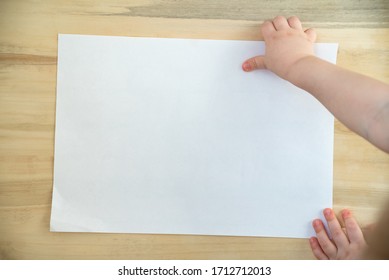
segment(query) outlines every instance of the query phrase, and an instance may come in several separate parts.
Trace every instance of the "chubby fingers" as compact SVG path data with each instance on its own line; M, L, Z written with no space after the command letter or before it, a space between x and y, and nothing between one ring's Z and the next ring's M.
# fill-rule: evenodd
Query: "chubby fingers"
M326 255L321 247L321 246L317 238L315 237L311 237L309 240L310 246L315 257L320 260L327 260L329 259L327 255Z
M335 214L332 209L328 208L325 208L323 212L324 215L326 220L334 242L339 251L343 251L344 250L348 247L350 242L349 241L338 220Z
M283 30L291 28L298 30L302 30L302 24L299 18L295 16L289 17L287 20L285 17L281 16L277 16L271 21L265 21L261 26L261 32L265 40L267 36L276 31ZM310 30L309 32L313 31L313 29L307 29Z
M298 17L294 16L287 19L282 16L277 16L271 21L264 21L260 28L262 35L267 45L271 40L272 36L279 31L287 31L293 30L293 32L299 34L303 32L302 26L301 22ZM242 65L242 69L247 72L249 72L258 69L267 69L264 56L256 56L246 60ZM313 29L309 29L305 31L305 36L309 41L314 42L316 39L316 33Z
M278 30L287 29L285 28L290 28L289 24L285 17L281 16L277 16L277 17L272 20L274 21L265 21L261 26L261 32L265 40L274 32ZM248 72L259 69L265 69L266 67L264 61L264 57L262 56L256 56L246 60L242 65L242 69L247 72ZM299 22L298 18L292 20L293 24L296 24L296 19Z
M361 229L357 222L353 217L350 211L345 208L341 213L342 218L345 229L341 227L339 222L332 209L326 208L323 213L328 225L329 231L331 234L332 240L328 235L323 223L320 219L313 220L313 226L315 230L317 237L312 237L310 240L310 244L312 251L316 258L321 259L356 259L361 257L361 253L367 246Z
M357 222L354 218L351 213L348 209L344 209L341 213L345 226L348 238L351 244L352 243L361 244L365 244L365 241L363 233L360 227Z
M289 24L286 18L282 16L278 16L273 19L273 24L276 30L284 30L290 28Z
M277 16L277 17L272 20L274 21L265 21L261 26L261 32L265 41L271 34L277 31L281 30L285 30L289 28L290 28L303 31L302 24L299 18L295 16L292 16L287 19L286 18L281 16ZM317 36L316 31L312 28L308 29L304 31L309 41L314 42L316 41Z
M262 56L256 56L246 60L242 65L242 69L247 72L258 69L265 69L264 57Z
M290 17L287 20L288 23L291 28L299 30L302 30L302 26L301 22L298 17L294 16Z
M314 229L316 233L316 238L323 252L329 259L333 259L336 257L337 253L337 249L333 242L330 239L327 233L323 223L320 219L315 219L312 224ZM312 240L311 242L311 248L312 246Z
M312 28L310 28L304 31L309 41L311 41L313 44L316 40L317 36L316 31Z
M330 259L345 258L349 252L350 243L354 243L363 246L365 243L362 232L355 219L351 216L351 212L346 209L342 211L342 215L346 228L346 233L342 228L335 214L331 208L325 208L323 213L328 225L332 237L332 241L326 231L324 225L321 220L317 219L313 221L313 226L315 230L317 237L316 239L310 238L310 244L314 255L319 259L325 259L326 256Z

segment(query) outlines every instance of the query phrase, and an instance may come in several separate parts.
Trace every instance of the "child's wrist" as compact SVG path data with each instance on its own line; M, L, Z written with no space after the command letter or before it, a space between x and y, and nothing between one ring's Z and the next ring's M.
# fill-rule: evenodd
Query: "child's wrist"
M302 87L309 71L311 71L313 65L317 62L318 58L313 55L309 55L302 57L297 60L291 65L289 69L286 73L284 79L296 85L297 86Z

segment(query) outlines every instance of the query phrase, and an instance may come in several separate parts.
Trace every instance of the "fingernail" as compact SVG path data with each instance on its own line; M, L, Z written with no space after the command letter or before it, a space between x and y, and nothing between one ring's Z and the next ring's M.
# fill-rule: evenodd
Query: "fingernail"
M322 229L322 223L319 219L315 219L312 224L313 224L313 227L316 233L320 232Z
M251 64L247 61L245 62L244 62L242 66L243 70L247 72L248 71L253 70L251 68Z
M326 219L331 219L332 217L332 213L331 209L327 208L323 211L324 213L324 215Z
M349 218L351 216L351 212L347 209L345 209L342 211L342 215L343 219Z

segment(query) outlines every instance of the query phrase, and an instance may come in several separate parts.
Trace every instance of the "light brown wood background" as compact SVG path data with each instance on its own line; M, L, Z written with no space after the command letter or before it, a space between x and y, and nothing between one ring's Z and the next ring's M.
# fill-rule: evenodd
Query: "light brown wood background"
M346 68L357 71L389 83L389 1L385 0L317 0L288 0L272 1L268 0L212 1L139 0L129 1L122 0L92 1L58 0L26 1L0 0L0 258L5 259L312 259L307 239L166 235L49 233L49 223L52 189L56 86L57 33L65 33L160 37L261 40L259 25L263 20L272 18L279 14L287 16L298 15L306 27L317 28L319 42L340 42L338 64ZM378 150L336 121L335 128L334 172L334 207L336 211L348 206L352 210L362 225L374 222L381 206L389 196L389 156Z

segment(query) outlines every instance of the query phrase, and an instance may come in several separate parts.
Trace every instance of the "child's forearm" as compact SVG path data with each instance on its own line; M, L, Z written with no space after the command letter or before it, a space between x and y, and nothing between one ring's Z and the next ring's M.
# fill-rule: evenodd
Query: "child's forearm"
M253 57L245 61L242 66L243 70L248 72L257 69L268 69L299 87L309 92L315 97L342 122L351 129L384 151L389 152L389 85L353 72L341 68L318 58L314 56L313 45L317 34L311 29L303 30L300 20L296 17L285 18L279 15L271 21L265 21L261 26L261 32L264 38L266 46L265 55Z
M389 152L389 85L368 77L349 71L327 62L313 56L308 56L297 61L287 77L290 82L303 89L309 92L323 104L338 119L348 127L384 151Z

